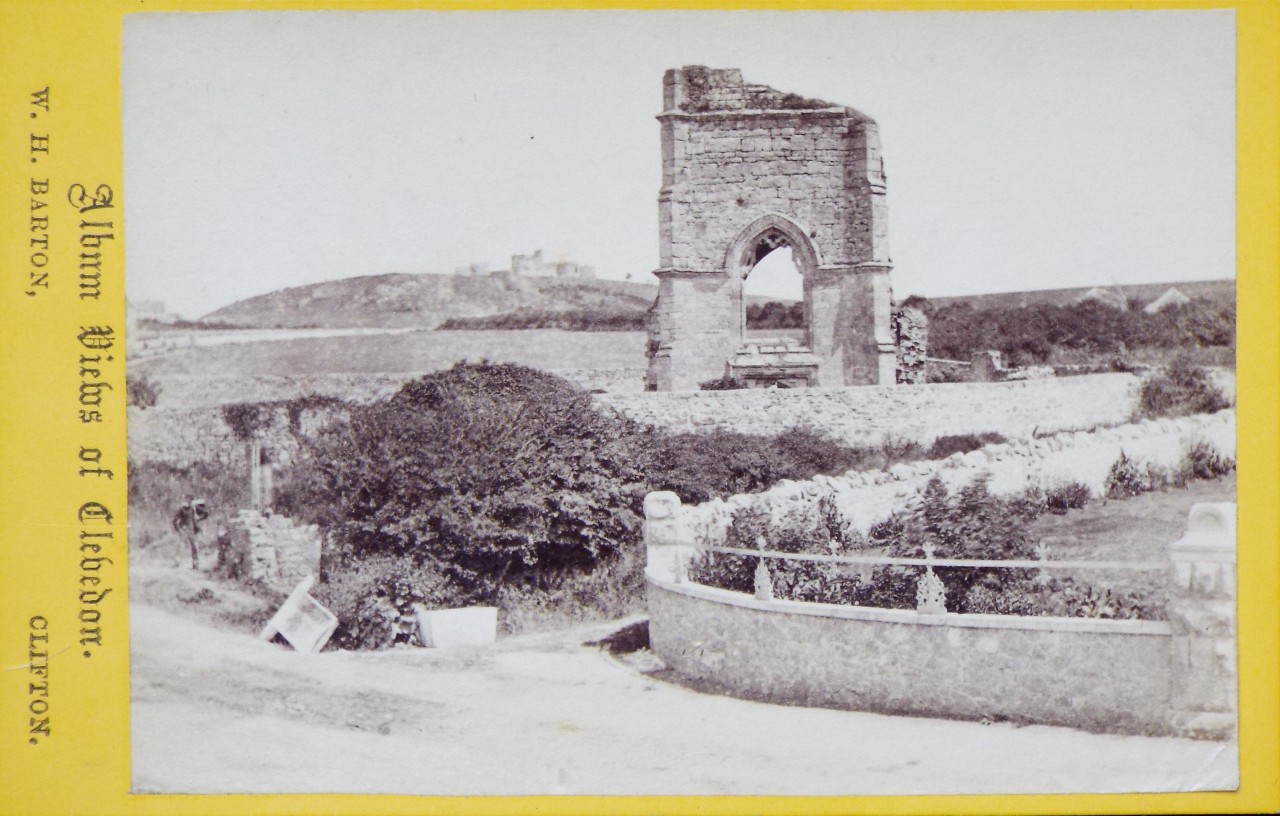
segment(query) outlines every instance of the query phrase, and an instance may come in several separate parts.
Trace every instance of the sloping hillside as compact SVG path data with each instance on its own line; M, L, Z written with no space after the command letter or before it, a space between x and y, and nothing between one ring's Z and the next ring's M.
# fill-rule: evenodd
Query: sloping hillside
M450 317L480 317L526 310L560 311L591 310L644 313L657 297L656 285L609 280L576 280L541 277L467 276L395 273L345 279L285 289L240 301L205 315L201 321L242 327L317 328L356 327L407 327L434 328Z

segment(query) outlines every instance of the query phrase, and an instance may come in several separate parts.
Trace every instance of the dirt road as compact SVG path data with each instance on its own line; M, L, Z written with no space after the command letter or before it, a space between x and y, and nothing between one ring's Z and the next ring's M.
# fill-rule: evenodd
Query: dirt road
M133 666L132 745L135 792L370 792L432 794L859 794L985 792L1147 791L1232 786L1235 746L1184 740L1094 735L1062 728L992 725L777 706L703 694L654 680L581 643L617 627L586 627L569 632L504 639L490 648L457 650L399 649L381 653L331 652L307 655L136 602L132 608Z

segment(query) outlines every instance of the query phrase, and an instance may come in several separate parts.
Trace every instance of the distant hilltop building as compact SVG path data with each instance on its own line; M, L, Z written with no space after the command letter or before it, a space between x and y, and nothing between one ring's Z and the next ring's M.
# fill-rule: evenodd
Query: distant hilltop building
M1171 287L1159 297L1144 307L1143 311L1147 314L1155 314L1168 308L1183 305L1189 303L1192 299L1175 287Z
M157 323L174 323L180 318L177 314L167 310L164 302L157 300L126 300L126 330L134 330L140 321L145 320Z
M468 266L455 267L455 274L462 276L544 277L554 277L568 279L588 280L596 278L595 267L573 261L548 261L544 259L543 252L539 249L530 254L518 254L511 256L510 269L490 271L487 263L473 263Z

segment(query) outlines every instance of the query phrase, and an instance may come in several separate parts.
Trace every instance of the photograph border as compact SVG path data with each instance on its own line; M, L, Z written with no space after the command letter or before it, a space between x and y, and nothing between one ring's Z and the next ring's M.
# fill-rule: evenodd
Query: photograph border
M1280 423L1280 326L1280 134L1280 0L1193 2L701 2L275 2L218 0L9 0L0 9L0 104L7 126L0 130L0 210L0 255L8 272L0 294L0 382L7 386L0 413L0 644L5 670L0 693L0 762L7 780L0 813L28 814L561 813L1028 813L1259 812L1280 809L1280 625ZM609 10L1035 11L1233 9L1237 27L1237 412L1239 448L1239 570L1240 789L1230 793L816 797L441 797L398 795L130 795L125 411L123 206L115 206L114 242L102 248L100 298L83 298L75 286L81 204L125 197L120 108L120 52L123 15L142 12L450 10L461 11ZM101 421L83 421L85 382L80 356L104 327L113 327L114 346L92 391L104 394ZM97 584L88 584L79 546L86 532L102 534L114 559ZM48 278L40 279L32 265L31 220L37 199L49 218Z

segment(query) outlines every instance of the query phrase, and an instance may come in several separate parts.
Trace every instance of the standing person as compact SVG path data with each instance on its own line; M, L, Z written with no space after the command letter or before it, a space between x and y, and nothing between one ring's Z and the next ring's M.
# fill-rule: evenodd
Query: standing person
M198 555L197 540L201 531L201 522L208 518L208 511L204 500L188 497L187 501L179 507L171 522L173 528L189 545L192 564L192 569L198 569Z

